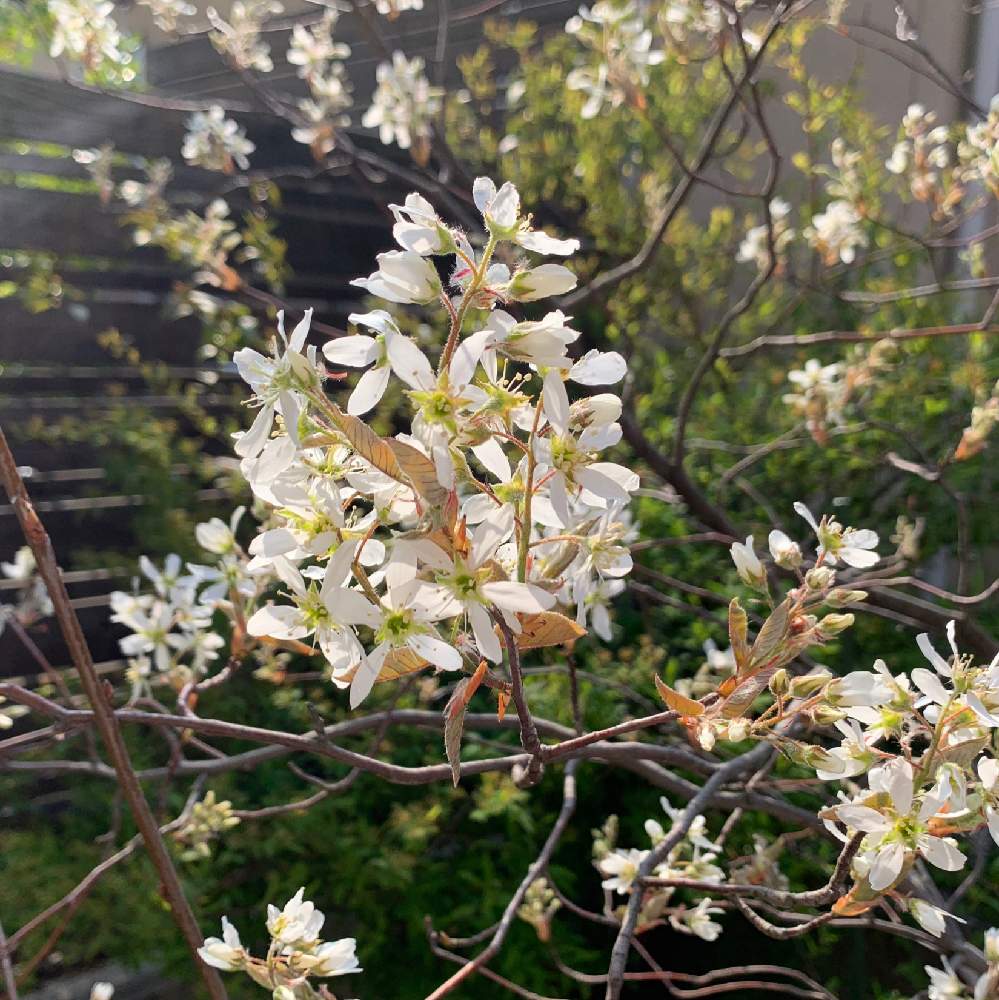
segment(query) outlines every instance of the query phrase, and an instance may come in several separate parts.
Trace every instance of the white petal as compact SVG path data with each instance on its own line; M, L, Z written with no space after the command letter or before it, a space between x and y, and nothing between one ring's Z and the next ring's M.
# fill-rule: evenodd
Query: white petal
M309 634L309 630L301 623L301 614L297 608L289 605L268 605L255 612L247 622L247 632L254 636L268 636L281 639L290 639L301 638Z
M482 593L499 608L514 612L537 613L548 609L555 605L555 596L534 585L512 581L497 581L482 585Z
M564 384L558 371L550 371L545 375L543 388L544 412L555 431L563 435L568 433L570 404Z
M501 482L505 483L511 479L512 471L509 461L499 442L494 438L489 438L484 443L472 446L471 450L481 464Z
M419 390L428 390L433 388L435 382L432 368L426 357L414 343L405 336L392 334L386 337L387 350L390 363L395 374L411 388Z
M967 859L950 838L927 836L919 838L920 853L932 864L945 871L957 871L964 867Z
M589 386L613 384L623 379L627 371L627 366L623 356L616 352L602 352L595 350L591 350L571 367L568 378L580 384Z
M366 335L353 335L332 340L323 345L322 350L327 360L336 365L345 365L351 367L363 367L377 360L378 354L378 342L373 338Z
M340 587L329 589L324 595L324 601L334 620L349 625L366 625L373 628L377 627L381 620L381 612L362 594L355 590Z
M493 628L493 623L484 607L478 604L470 604L467 609L468 617L471 624L478 648L482 656L494 662L501 662L503 657L501 643Z
M898 877L901 871L904 860L905 852L900 844L894 844L879 851L868 877L872 889L879 892L889 887Z
M514 512L511 505L504 505L493 510L480 524L475 530L472 537L471 552L472 563L476 567L480 566L494 554L499 545L508 538L513 529L514 519Z
M814 516L806 505L799 501L793 503L793 509L802 517L803 517L816 533L818 533L818 524Z
M248 431L241 436L235 443L235 453L244 458L255 458L263 448L269 438L273 423L274 407L270 403L261 408Z
M847 564L855 568L869 568L877 564L880 560L880 556L875 552L870 551L866 549L849 546L844 546L838 551L837 555Z
M918 688L938 705L943 705L947 700L949 696L940 679L936 673L925 668L917 668L912 670L910 675L913 682Z
M347 412L354 416L360 416L370 411L382 398L389 382L391 371L389 365L381 365L368 370L359 379L348 400Z
M390 647L389 643L385 642L378 646L360 662L351 683L349 699L350 708L354 709L364 701L372 689L379 674Z
M417 634L407 638L407 645L430 663L442 669L449 670L456 670L461 668L463 663L461 655L456 649L439 638L424 634Z

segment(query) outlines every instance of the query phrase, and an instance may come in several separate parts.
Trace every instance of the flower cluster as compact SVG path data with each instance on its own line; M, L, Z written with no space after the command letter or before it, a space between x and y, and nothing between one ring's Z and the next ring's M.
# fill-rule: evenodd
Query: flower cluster
M607 392L570 400L566 382L585 387L613 384L625 376L624 360L615 353L588 352L574 361L567 352L579 334L559 310L536 321L519 321L499 306L568 290L576 283L571 271L560 264L523 265L513 256L517 247L538 254L570 254L579 244L534 229L521 211L517 189L479 178L473 196L484 218L484 245L478 253L464 234L443 222L425 199L413 193L393 209L399 249L378 255L379 270L354 283L391 303L441 304L449 321L448 339L436 365L382 308L349 317L363 332L327 342L322 353L331 365L365 370L341 407L322 389L326 374L315 347L306 347L309 314L287 335L282 324L271 357L246 347L233 358L254 393L257 417L235 444L246 480L271 515L249 547L246 570L258 585L270 573L287 587L280 601L260 607L246 621L248 635L297 649L309 638L328 660L334 684L350 687L350 704L359 705L379 678L389 679L428 665L449 671L503 658L501 635L520 633L524 623L559 606L610 634L606 606L631 567L626 507L639 477L600 454L620 441L620 399ZM394 380L412 415L411 433L380 439L359 417L374 408ZM454 257L448 294L432 258ZM581 634L563 618L562 640Z
M847 403L857 400L860 390L871 385L889 364L896 347L890 339L877 341L869 347L858 345L845 361L824 365L816 359L809 359L802 368L788 372L788 379L798 391L783 395L783 402L805 421L806 428L819 445L827 445L829 425L842 426Z
M208 938L199 950L202 960L211 966L227 972L242 971L259 985L271 991L275 1000L311 1000L330 995L324 988L314 989L309 978L328 978L361 972L356 955L356 942L352 937L330 942L321 941L320 936L326 917L309 901L305 900L303 887L281 909L269 904L266 926L272 941L264 958L253 957L243 946L238 931L226 918L222 917L222 938Z
M224 56L236 67L243 70L252 69L262 73L269 73L274 68L269 46L261 37L261 28L266 18L283 12L283 5L277 0L234 0L229 12L229 21L225 20L214 8L209 7L206 13L213 30L210 34L210 38L217 51Z
M924 967L930 981L926 995L929 1000L985 1000L996 995L999 985L999 927L986 929L984 936L984 952L987 968L970 986L957 973L948 959L943 959L943 970L929 965Z
M963 140L959 143L957 152L961 168L961 177L967 183L978 183L983 185L999 198L999 95L992 97L987 120L968 126Z
M137 0L140 5L148 8L152 15L154 22L159 29L168 33L176 32L178 28L178 23L181 18L195 16L198 12L196 6L186 0Z
M741 262L753 263L760 272L765 271L771 266L770 231L765 223L749 229L740 245L736 259ZM781 198L775 198L770 204L770 215L772 227L773 248L779 263L782 255L796 233L789 222L791 206Z
M943 184L941 174L951 163L948 128L936 125L936 115L919 104L911 104L901 121L901 135L885 165L891 173L907 177L912 195L918 201L932 203L935 217L942 218L949 214L963 193L960 187Z
M524 896L524 901L517 911L518 918L533 926L541 941L549 941L551 931L551 923L556 912L561 908L562 904L545 878L538 878L531 883Z
M867 246L868 238L862 225L863 218L851 202L844 199L837 199L828 204L824 211L813 216L811 223L803 232L805 239L821 254L825 265L832 265L838 261L850 265L856 258L857 250Z
M230 174L234 169L234 164L245 170L249 165L248 156L255 150L255 144L246 137L244 129L235 121L226 117L224 110L220 105L212 105L207 112L196 112L189 118L182 148L183 158L190 164Z
M8 618L13 615L23 624L29 624L53 614L53 606L44 583L40 576L36 573L36 563L32 550L26 545L18 549L12 562L0 562L0 570L3 576L19 585L16 603L12 605L0 604L0 634L4 629Z
M324 10L323 18L309 28L297 23L293 30L287 59L290 64L298 66L298 75L306 81L311 96L299 101L299 111L305 122L293 130L293 138L310 146L320 158L335 148L335 129L346 127L350 121L347 111L352 106L351 85L347 78L343 61L350 55L350 46L334 40L333 33L340 14L336 8L330 7Z
M698 814L692 821L684 834L668 852L665 858L651 873L653 877L664 879L682 879L717 884L725 881L725 872L716 864L720 847L707 838L706 819ZM723 927L711 918L724 911L712 905L711 898L703 897L694 906L674 902L675 887L643 887L642 909L638 924L646 926L654 921L666 919L675 930L713 942L720 934ZM616 828L616 824L601 831L594 844L594 863L604 878L601 885L608 893L629 894L634 890L639 867L650 853L649 849L615 848ZM658 819L647 819L645 829L653 849L670 834ZM683 812L674 808L663 796L659 802L673 824Z
M97 70L104 66L114 69L125 83L135 79L135 71L129 65L133 57L123 46L123 38L113 16L115 4L110 0L47 0L48 11L53 23L49 54L54 58L64 55L81 62L88 70Z
M999 382L997 382L990 396L982 403L973 407L969 424L964 430L960 441L953 457L959 461L973 457L985 448L987 440L993 429L999 422Z
M203 549L219 557L214 565L187 564L185 568L179 556L170 554L161 570L145 557L140 560L141 572L154 589L152 593L137 593L137 583L132 593L119 591L111 594L112 621L129 629L129 634L120 640L120 648L129 661L127 676L133 687L133 698L147 691L155 681L166 680L177 690L203 675L225 645L225 640L212 629L212 616L217 609L232 617L237 617L269 581L267 574L251 575L249 559L235 540L235 530L243 511L239 507L228 525L216 518L197 527L196 536Z
M442 92L431 85L425 74L423 58L408 59L402 51L393 52L392 61L379 64L376 71L377 86L372 98L372 103L363 116L362 123L366 128L377 128L380 140L384 145L397 144L401 149L412 150L413 157L420 163L425 163L429 155L429 144L434 119L440 109Z
M649 68L664 61L664 51L653 48L653 35L634 0L622 5L613 4L604 0L599 0L590 8L584 6L566 23L566 30L599 55L600 61L596 67L577 67L567 75L566 84L569 89L583 92L587 97L580 114L585 120L595 117L605 105L616 107L624 103L635 103L639 101L640 88L649 85Z

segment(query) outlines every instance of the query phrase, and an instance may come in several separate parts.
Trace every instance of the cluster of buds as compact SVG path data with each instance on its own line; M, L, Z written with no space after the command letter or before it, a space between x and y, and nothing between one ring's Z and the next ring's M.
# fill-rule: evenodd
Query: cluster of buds
M551 924L555 914L562 904L545 878L538 878L531 883L525 894L523 904L517 909L517 916L533 927L542 942L549 941L551 934Z
M329 994L325 987L315 988L308 980L334 977L361 972L356 955L356 942L352 937L324 943L319 936L326 918L310 901L305 900L303 887L281 909L269 904L266 927L272 939L265 958L254 957L243 947L238 931L226 918L222 917L222 938L208 938L198 952L206 964L227 972L242 971L256 983L272 992L273 1000L316 1000Z
M187 822L173 833L173 838L182 848L180 856L183 861L194 861L211 857L211 843L222 835L226 831L238 825L241 821L233 812L231 804L228 800L217 801L214 791L209 790L192 808Z
M827 266L840 262L850 265L856 259L857 251L868 245L868 235L864 227L864 202L860 172L862 156L858 151L848 149L840 137L833 141L831 148L832 167L817 167L815 173L827 177L826 190L833 199L822 212L814 215L809 226L803 232L804 238L822 257Z

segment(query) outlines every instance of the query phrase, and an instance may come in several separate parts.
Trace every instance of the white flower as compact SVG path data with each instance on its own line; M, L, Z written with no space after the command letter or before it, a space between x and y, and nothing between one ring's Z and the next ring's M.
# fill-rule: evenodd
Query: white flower
M246 508L239 506L233 513L228 524L217 518L212 518L207 522L199 523L195 529L195 535L199 545L207 551L220 555L225 555L231 552L236 546L235 532Z
M452 645L442 640L432 623L440 618L433 610L413 602L419 585L409 578L396 586L390 586L382 600L380 621L375 630L376 645L356 671L350 687L350 704L353 709L366 698L374 684L388 655L394 650L407 649L429 663L443 670L459 670L463 662L461 655Z
M759 588L765 584L766 578L766 573L761 562L755 553L753 537L751 535L746 538L746 543L733 543L730 549L730 554L740 579L748 586Z
M279 639L300 640L314 634L319 647L335 670L341 671L355 667L364 660L364 652L353 630L356 625L377 626L380 621L378 609L361 593L346 586L359 542L351 541L342 543L327 565L321 586L311 580L307 586L301 573L281 556L274 559L275 568L283 580L291 589L289 596L294 603L287 605L268 605L255 612L246 625L249 634Z
M390 251L377 255L379 269L366 278L353 279L350 284L364 289L374 295L392 302L407 304L428 304L440 296L442 288L439 276L433 264L417 253L410 251Z
M309 974L320 977L333 977L362 972L356 953L356 940L351 937L333 942L325 942L315 949L312 956L315 960L315 964L309 964Z
M380 141L388 146L394 142L402 149L409 149L417 144L425 144L431 135L432 123L440 107L441 91L431 86L424 72L424 59L417 57L409 61L401 51L394 51L391 62L380 63L376 71L377 86L372 99L372 104L363 115L362 124L367 128L378 128Z
M220 105L214 105L206 112L196 112L189 118L182 148L182 155L188 163L208 169L229 173L233 172L233 162L245 171L249 166L248 156L255 150L255 144L246 137L244 129L235 121L226 117L224 110Z
M708 898L702 898L694 909L685 908L678 913L670 914L670 923L676 930L694 935L710 943L718 939L723 929L721 925L710 918L714 915L725 912L722 908L712 905L712 901Z
M105 981L94 982L91 988L90 996L90 1000L112 1000L116 989L112 983Z
M310 901L304 900L304 887L301 887L280 911L273 904L268 904L267 930L275 941L283 945L296 946L309 946L318 941L320 932L325 921L325 915Z
M562 264L546 263L534 268L520 270L513 277L506 289L507 296L517 301L530 302L543 298L564 294L576 287L577 281L576 275Z
M552 254L565 256L578 250L580 245L577 239L559 240L541 231L531 230L529 221L520 217L520 195L512 183L506 182L498 189L493 181L486 177L477 177L473 186L473 197L476 205L482 213L487 228L501 239L509 239L525 249L544 255Z
M302 353L309 330L313 310L309 308L288 339L284 332L284 312L278 312L278 328L285 350L280 352L277 340L273 341L271 359L250 348L243 348L234 354L233 359L241 376L252 388L260 410L249 430L238 439L235 450L243 458L254 458L260 454L268 440L276 413L282 416L286 431L293 441L298 442L298 422L302 409L301 390L314 385L317 380L313 347L308 357Z
M229 21L224 20L214 8L208 6L206 15L213 29L209 36L216 49L241 69L254 69L262 73L269 73L273 68L269 45L260 38L263 21L271 15L283 13L283 5L277 0L234 0L229 10Z
M553 595L532 584L495 578L495 569L490 564L498 548L511 534L514 526L512 509L506 505L498 508L480 523L472 534L468 555L464 558L456 553L452 559L431 541L419 546L419 555L435 572L435 583L418 586L413 598L415 602L434 609L434 617L451 618L459 614L468 615L480 654L494 662L502 662L503 651L487 609L490 605L504 612L537 613L551 608L556 601Z
M637 875L640 864L650 852L637 849L621 849L610 852L598 861L598 867L602 874L609 876L602 881L602 887L609 891L615 891L621 894L628 894Z
M927 821L937 814L945 803L941 795L930 792L923 795L921 801L914 798L913 767L903 758L894 758L870 773L869 780L872 790L887 792L892 805L881 811L864 805L848 804L836 807L837 816L850 827L866 834L861 847L861 853L869 864L868 878L872 889L879 892L891 886L900 876L907 854L918 853L933 865L947 871L958 871L967 859L957 848L953 838L932 836L927 827Z
M768 537L768 544L771 555L777 565L786 569L792 569L801 565L802 557L800 546L792 540L784 532L775 529L771 531Z
M838 260L845 264L851 264L856 258L857 249L867 247L868 237L862 226L863 218L849 201L839 199L830 203L824 212L814 215L810 226L804 231L803 236L822 254L826 265L833 264Z
M202 947L198 949L198 953L206 964L224 971L235 971L243 967L248 956L242 945L237 929L223 915L222 920L222 938L207 938Z
M878 535L870 529L843 528L836 520L823 516L821 523L817 523L815 517L805 505L799 501L794 504L795 511L808 522L815 532L819 542L818 555L824 557L827 564L835 566L839 559L850 566L857 568L869 568L877 564L880 558L874 550L879 542Z
M951 918L962 923L966 922L947 911L924 900L913 897L908 900L907 907L910 913L920 926L935 937L941 937L946 929L946 918Z

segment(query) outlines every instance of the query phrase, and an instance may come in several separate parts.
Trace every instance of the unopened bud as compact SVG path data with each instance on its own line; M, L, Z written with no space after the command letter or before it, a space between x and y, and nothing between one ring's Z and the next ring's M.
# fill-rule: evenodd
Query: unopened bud
M794 678L790 684L790 693L792 697L801 698L806 698L816 693L832 679L832 675L824 671L817 671L806 675Z
M746 719L735 719L729 723L727 731L727 739L732 742L741 742L748 738L750 731L750 722Z
M855 619L854 614L831 614L826 616L819 622L818 629L821 634L825 637L829 637L837 635L853 625Z
M831 706L825 704L821 704L814 708L811 712L812 717L817 724L825 726L833 725L837 722L845 718L845 713Z
M805 581L809 589L817 591L823 590L832 583L835 577L835 571L828 567L815 567L807 572L805 576Z
M864 601L868 596L867 592L860 590L852 590L845 588L837 588L830 591L824 602L831 607L838 608L844 607Z
M713 728L708 724L700 727L697 734L699 744L702 749L709 752L714 748L716 741L716 735Z
M991 928L985 932L984 948L984 952L986 959L990 964L999 963L999 928Z
M787 694L790 688L790 679L786 670L782 668L776 671L771 677L769 683L769 690L777 697L782 697Z

